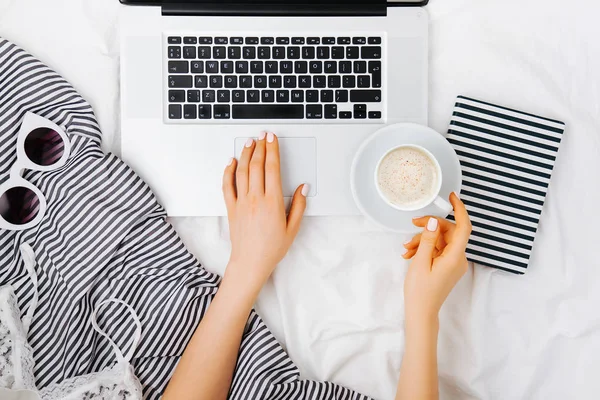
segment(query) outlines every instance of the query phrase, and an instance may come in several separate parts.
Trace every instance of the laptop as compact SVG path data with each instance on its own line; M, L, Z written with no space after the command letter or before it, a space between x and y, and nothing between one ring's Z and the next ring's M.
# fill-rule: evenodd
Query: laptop
M222 174L230 157L239 155L248 138L258 136L261 131L274 132L280 137L284 194L288 200L299 184L308 183L310 187L307 215L359 215L351 193L350 172L354 155L364 140L383 126L401 122L427 123L428 97L428 14L423 7L428 1L343 0L257 0L121 0L124 5L121 15L121 143L122 157L149 183L170 216L216 216L227 215L221 191Z

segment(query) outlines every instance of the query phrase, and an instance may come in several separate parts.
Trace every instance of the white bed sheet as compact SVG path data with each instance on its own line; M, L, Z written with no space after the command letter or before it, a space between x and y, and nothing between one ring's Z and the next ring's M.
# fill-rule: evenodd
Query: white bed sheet
M528 275L517 276L474 265L452 294L441 312L439 363L442 399L600 399L600 264L598 257L600 179L600 32L600 1L590 0L431 0L430 126L445 133L456 95L464 94L562 120L568 124L539 231ZM407 265L400 257L407 236L387 233L359 217L345 218L308 218L287 259L280 266L258 301L258 310L301 369L303 377L334 381L380 399L392 399L403 351L403 279ZM61 73L93 104L105 135L105 149L118 152L119 135L118 44L118 0L0 0L0 34L24 47ZM186 243L210 271L223 272L229 253L227 225L222 218L185 218L172 221Z

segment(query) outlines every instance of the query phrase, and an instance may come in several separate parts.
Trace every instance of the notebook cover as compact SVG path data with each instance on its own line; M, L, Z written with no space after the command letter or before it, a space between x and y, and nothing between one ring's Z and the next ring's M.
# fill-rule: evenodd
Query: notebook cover
M457 153L462 167L463 181L461 196L469 212L474 227L467 249L468 259L475 263L523 275L527 269L553 169L565 127L564 123L459 95L455 106L447 137Z

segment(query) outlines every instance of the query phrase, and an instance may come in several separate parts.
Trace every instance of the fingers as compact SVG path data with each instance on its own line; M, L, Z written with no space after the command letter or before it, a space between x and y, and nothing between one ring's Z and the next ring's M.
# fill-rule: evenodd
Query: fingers
M231 158L231 159L225 170L223 177L222 189L227 209L228 215L231 216L234 209L235 203L237 199L235 183L235 173L237 164L237 160L235 158Z
M466 249L472 230L472 225L468 213L464 204L456 194L452 193L450 196L450 201L454 209L454 215L456 223L456 230L452 239L452 245L463 251Z
M265 178L265 192L284 198L283 197L280 167L280 160L279 141L276 135L268 132L266 142Z
M435 218L430 218L425 229L422 234L419 246L415 255L415 259L419 265L426 265L431 268L433 258L434 258L437 250L436 247L440 233L439 221Z
M412 239L405 243L404 242L404 247L408 250L413 250L414 248L415 252L420 243L422 234L416 234ZM439 229L442 234L439 235L438 240L436 244L436 249L441 251L445 248L447 244L444 237L443 233L443 229Z
M266 132L261 132L255 145L254 151L250 162L249 171L249 192L260 194L264 194L265 190L265 168L266 146Z
M249 166L255 146L255 142L253 139L249 138L245 145L239 160L237 164L236 177L237 197L244 196L248 193L249 185Z
M440 217L432 217L437 219L440 227L441 232L446 232L455 228L455 224L452 222ZM415 226L424 228L427 224L430 218L433 218L430 216L424 216L426 217L422 217L413 219L413 223Z
M287 229L291 239L295 238L300 228L301 223L306 207L306 196L308 195L309 189L308 184L303 184L297 188L292 200L292 202L288 216L287 223Z

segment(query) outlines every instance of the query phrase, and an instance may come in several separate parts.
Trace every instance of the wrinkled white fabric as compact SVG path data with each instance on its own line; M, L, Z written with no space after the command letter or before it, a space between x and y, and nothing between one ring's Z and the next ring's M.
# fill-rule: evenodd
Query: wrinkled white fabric
M473 267L451 295L442 312L439 352L442 399L572 399L597 399L600 387L596 371L600 370L600 286L600 264L595 253L600 191L597 185L600 166L600 53L598 48L600 4L597 0L430 0L430 127L445 133L456 95L462 94L565 121L568 125L555 169L528 274L520 277L482 267ZM400 258L406 236L383 232L360 217L342 218L307 218L296 243L261 295L257 309L306 377L334 381L382 400L392 399L404 347L402 285L407 263ZM0 29L3 35L30 51L66 77L94 107L106 138L105 147L118 151L119 132L117 12L120 6L116 0L0 0ZM210 271L223 273L230 252L226 219L208 218L172 220L183 240Z

